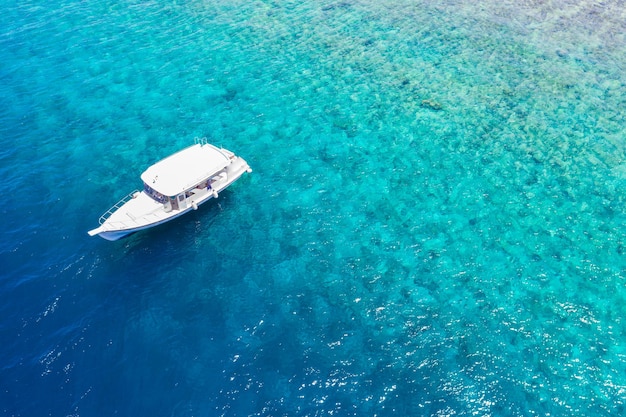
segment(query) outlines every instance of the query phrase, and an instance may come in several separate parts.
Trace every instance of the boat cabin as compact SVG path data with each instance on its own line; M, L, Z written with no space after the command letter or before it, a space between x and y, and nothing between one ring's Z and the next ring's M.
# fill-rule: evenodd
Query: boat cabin
M164 211L183 210L194 204L199 199L209 194L217 195L216 190L221 188L221 183L225 184L228 179L227 168L234 156L219 148L209 145L196 144L170 156L156 163L142 173L141 178L144 184L144 192L154 200L164 205Z

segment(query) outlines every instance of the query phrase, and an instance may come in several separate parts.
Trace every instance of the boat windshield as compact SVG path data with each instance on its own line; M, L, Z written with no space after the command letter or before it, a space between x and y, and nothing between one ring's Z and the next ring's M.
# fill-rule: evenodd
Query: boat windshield
M163 204L167 202L167 197L153 189L148 184L144 183L144 192L153 199L158 202Z

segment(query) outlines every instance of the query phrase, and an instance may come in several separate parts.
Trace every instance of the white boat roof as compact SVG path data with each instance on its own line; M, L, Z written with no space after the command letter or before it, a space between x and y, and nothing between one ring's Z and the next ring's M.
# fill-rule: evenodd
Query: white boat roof
M209 144L195 144L176 153L152 165L142 173L141 178L145 183L158 192L166 196L174 196L191 188L220 171L230 163L229 157L221 150Z

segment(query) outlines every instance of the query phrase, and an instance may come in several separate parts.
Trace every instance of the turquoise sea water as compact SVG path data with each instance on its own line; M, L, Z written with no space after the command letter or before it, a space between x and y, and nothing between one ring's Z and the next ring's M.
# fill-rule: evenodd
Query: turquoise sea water
M9 416L293 416L383 416L617 416L626 413L626 209L626 98L626 10L620 1L425 1L421 0L97 1L0 1L0 178L4 187L0 242L0 413ZM139 174L151 163L194 142L202 136L243 156L254 169L213 202L170 224L113 243L86 236L104 210L141 184Z

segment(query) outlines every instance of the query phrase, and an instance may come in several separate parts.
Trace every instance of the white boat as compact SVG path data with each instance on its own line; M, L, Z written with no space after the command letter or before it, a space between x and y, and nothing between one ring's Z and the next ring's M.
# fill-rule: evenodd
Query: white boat
M153 227L173 219L191 210L197 209L199 205L213 198L217 198L219 193L239 178L245 172L251 172L250 167L244 159L225 149L214 146L201 139L194 144L152 165L142 173L143 191L135 190L106 211L99 219L100 226L87 232L91 236L98 235L106 240L114 241L135 232Z

